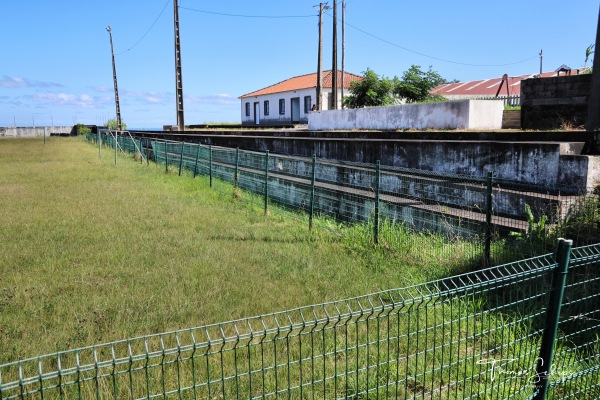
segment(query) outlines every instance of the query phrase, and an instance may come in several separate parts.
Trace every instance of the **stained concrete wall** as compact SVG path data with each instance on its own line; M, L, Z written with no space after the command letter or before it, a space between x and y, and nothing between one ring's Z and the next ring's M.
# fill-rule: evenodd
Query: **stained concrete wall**
M484 100L463 100L447 102L366 108L312 112L308 117L309 130L365 129L372 130L427 129L461 129L474 130L501 129L503 106L502 101Z
M43 127L0 127L0 136L17 137L29 137L50 136L53 134L71 134L73 130L73 126L65 126Z
M440 173L462 174L484 177L488 171L492 171L497 178L511 180L539 186L543 190L553 190L564 187L584 187L591 188L600 183L600 156L581 155L585 142L538 142L423 140L351 139L316 138L216 135L199 135L194 137L189 136L184 140L219 146L258 151L269 150L271 153L310 157L314 154L319 158L364 163L374 163L379 159L382 165L410 168Z

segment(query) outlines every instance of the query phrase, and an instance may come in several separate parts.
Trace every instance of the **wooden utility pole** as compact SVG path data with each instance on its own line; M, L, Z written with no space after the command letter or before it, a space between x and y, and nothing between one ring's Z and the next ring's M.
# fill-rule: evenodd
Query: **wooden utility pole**
M112 62L113 77L114 87L115 103L116 107L117 129L118 131L122 131L122 123L120 111L120 107L118 89L116 69L114 50L112 36L111 27L107 26L106 30L108 31L110 39Z
M588 112L586 124L586 130L589 132L600 130L600 58L597 53L600 48L600 8L599 13L597 29L596 42L595 44L596 54L594 58L592 78L588 103Z
M183 92L182 75L181 60L180 37L179 17L178 10L178 0L173 0L174 8L174 28L175 50L175 61L176 83L176 92L177 114L177 123L178 131L183 131L185 126L184 123L184 113Z
M323 31L323 21L322 19L324 10L329 8L324 3L320 3L319 8L319 32L318 39L319 37L318 52L318 64L317 73L316 102L317 110L322 111L322 59L323 41L322 37Z
M332 77L332 99L333 103L331 109L335 110L337 109L338 89L337 84L338 80L337 71L337 12L337 0L334 0L333 11L333 36L332 49L333 47L332 56L332 69L331 73Z
M342 53L341 72L342 76L341 77L341 98L342 102L341 106L342 110L344 107L343 103L344 93L344 89L345 67L345 17L346 5L345 0L342 0Z

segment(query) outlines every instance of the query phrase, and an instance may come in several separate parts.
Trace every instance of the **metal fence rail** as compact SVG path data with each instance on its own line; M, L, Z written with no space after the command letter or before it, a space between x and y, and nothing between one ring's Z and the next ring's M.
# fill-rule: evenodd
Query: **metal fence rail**
M578 246L600 241L600 230L595 222L600 218L600 201L598 193L587 193L585 188L574 186L547 187L542 193L537 186L498 178L490 170L485 177L438 173L374 164L357 164L258 152L181 142L161 141L118 136L120 147L139 156L141 162L152 158L167 171L171 170L208 178L211 187L258 205L268 212L270 203L292 210L295 216L306 219L311 227L316 223L331 227L331 221L356 222L357 234L371 237L372 242L403 249L414 247L414 232L426 233L440 241L440 250L450 257L459 252L466 255L474 264L495 265L544 253L551 249L556 238L560 236L573 238ZM102 142L113 147L114 136L100 135ZM98 135L88 134L88 140L98 142Z
M475 398L530 398L537 390L536 370L549 302L551 276L560 266L551 254L420 285L244 319L76 349L0 365L0 399L47 398L252 398L389 398L435 398L452 399ZM560 323L560 333L555 341L554 374L549 374L549 398L597 398L600 394L598 319L600 244L573 250Z
M593 205L598 203L597 195L589 195L580 187L556 187L544 193L530 185L495 178L491 172L485 177L436 173L381 165L348 163L264 153L178 142L148 141L149 150L157 164L178 169L180 175L186 170L196 175L208 176L212 187L231 192L231 187L220 183L226 182L255 194L250 196L238 191L235 196L260 204L268 211L269 201L307 216L312 227L314 217L325 217L340 221L365 223L375 243L385 243L396 246L410 240L408 232L425 232L462 246L474 261L491 265L547 252L554 239L547 238L560 235L563 222L568 220L571 224L588 211L596 212ZM510 232L517 232L512 238L523 239L513 247L515 254L508 254L505 246L494 246L509 236ZM580 233L581 223L569 231L564 234L577 240L578 244L594 243L581 241L586 236Z
M504 106L515 107L519 107L521 104L521 96L519 95L512 95L510 96L500 96L496 97L492 96L482 97L477 98L477 100L502 100L504 105Z

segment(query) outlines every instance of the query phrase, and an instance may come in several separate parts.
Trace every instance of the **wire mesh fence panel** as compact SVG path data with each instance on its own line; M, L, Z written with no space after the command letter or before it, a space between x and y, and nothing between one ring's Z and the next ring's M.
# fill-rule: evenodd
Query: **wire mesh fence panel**
M535 374L555 263L553 256L547 255L421 285L251 318L65 352L0 366L0 398L20 398L30 395L86 396L148 398L190 393L196 397L303 398L310 396L325 398L530 398L535 386ZM189 144L155 141L150 144L156 161L209 176L219 190L248 189L247 199L257 204L275 202L302 210L308 204L309 212L357 224L368 235L377 231L382 241L412 243L415 237L404 232L424 232L440 239L440 251L470 251L476 260L484 250L485 237L495 240L490 254L497 260L546 251L553 236L567 232L586 232L586 241L597 232L598 195L567 187L545 193L534 192L531 186L502 180L472 178L366 165L354 165ZM573 249L556 348L550 398L598 398L600 369L598 332L600 317L598 309L600 244Z
M356 231L371 231L372 242L405 249L416 242L412 234L428 234L435 240L446 241L451 246L439 246L441 256L453 256L457 251L479 265L496 265L544 253L550 250L558 236L573 238L578 246L600 241L598 225L600 202L596 193L587 193L576 186L560 186L541 192L537 186L501 179L449 174L395 167L321 160L179 142L152 141L146 144L147 153L165 167L208 177L212 187L246 201L268 208L269 201L296 212L295 217L307 216L312 227L314 218L320 226L328 226L331 219L348 224L368 224ZM114 137L103 135L108 146L113 145ZM123 147L142 145L137 142Z
M217 179L220 179L227 182L233 183L235 179L235 158L233 157L235 152L230 149L212 147L212 176Z
M196 170L196 164L198 160L200 147L199 145L190 143L184 143L183 150L181 167L183 171L187 171L193 174Z
M121 136L122 137L118 137L118 145L121 150L126 153L130 154L134 154L139 153L140 145L140 141L129 137L125 137Z
M555 361L552 367L550 378L550 398L560 399L567 398L600 398L600 342L599 338L600 324L600 245L592 245L574 249L567 279L559 326L559 336L557 340L555 351Z
M148 398L176 396L203 398L273 398L278 397L301 398L462 398L492 396L503 398L531 392L531 379L515 373L536 364L538 340L547 290L547 278L555 264L549 255L522 262L488 269L426 284L240 320L121 341L34 358L0 366L0 393L3 399L44 397L85 398Z
M316 201L319 212L330 215L340 220L350 222L365 222L372 218L375 208L375 181L376 177L375 170L352 165L338 164L319 160L316 164Z
M579 186L561 186L544 190L534 185L494 178L493 183L493 203L492 203L494 239L505 244L496 255L496 259L504 262L543 253L551 249L558 237L566 237L573 240L576 246L597 243L600 239L597 221L600 216L598 212L598 195Z

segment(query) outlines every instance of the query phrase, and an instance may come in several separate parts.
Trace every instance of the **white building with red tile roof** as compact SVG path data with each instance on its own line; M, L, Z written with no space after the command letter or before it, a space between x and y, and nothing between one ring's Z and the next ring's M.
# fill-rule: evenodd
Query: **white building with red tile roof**
M303 123L308 123L308 115L316 101L317 72L291 78L253 92L240 96L241 104L241 121L243 125L273 125ZM321 101L323 110L331 109L332 99L332 70L323 71L323 80L322 89L323 97ZM345 71L343 83L346 95L352 81L364 79L360 76ZM341 108L342 72L338 71L338 108Z
M449 100L470 99L478 99L495 97L502 82L502 77L490 79L444 84L438 86L430 91L430 93L441 95ZM583 70L574 70L563 65L555 71L538 74L533 74L507 77L507 81L502 86L498 95L499 98L513 97L519 97L521 93L521 82L526 79L551 77L559 75L573 75L583 72Z

